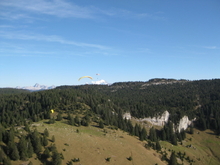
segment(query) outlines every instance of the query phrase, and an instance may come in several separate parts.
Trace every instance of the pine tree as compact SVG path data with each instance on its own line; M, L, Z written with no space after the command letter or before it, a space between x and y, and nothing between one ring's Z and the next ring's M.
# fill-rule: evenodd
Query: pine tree
M50 152L48 148L47 147L44 151L42 157L43 155L43 159L46 159L50 157Z
M78 125L79 125L80 121L79 116L77 114L74 119L74 123Z
M143 127L139 136L139 138L141 141L146 140L147 136L147 132L145 128Z
M156 142L156 150L159 151L161 150L161 146L158 140Z
M68 124L71 125L75 125L74 119L70 114L68 118L69 118Z
M173 145L177 145L177 139L176 134L173 134L172 137L171 142Z
M170 157L169 164L167 165L177 165L177 161L176 157L175 152L172 152L171 156Z
M45 128L44 133L45 136L48 137L49 137L49 132L47 128Z
M28 155L27 152L27 142L25 138L26 137L22 135L20 140L18 144L18 148L20 156L21 161L22 160L26 160L28 156L26 155Z
M136 123L134 128L135 130L135 136L139 136L139 128L137 123Z
M43 135L42 140L42 144L43 146L47 146L48 144L48 140L46 135Z
M3 164L6 165L11 165L11 162L9 158L5 157L3 160Z
M150 130L149 134L149 138L151 141L156 142L157 141L157 137L156 132L153 126Z
M56 120L59 121L63 120L62 119L62 114L60 113L58 113L57 118Z
M190 132L190 134L194 134L194 131L193 126L190 126L189 134Z
M25 126L24 130L28 132L30 132L30 129L26 121L24 125Z
M30 138L28 138L27 145L27 154L28 158L31 158L34 152L32 144Z
M18 150L16 145L14 145L12 152L10 156L12 160L19 160L20 158Z
M163 127L162 131L162 135L161 139L164 141L167 139L165 129Z
M31 135L31 140L34 150L35 153L39 153L41 150L41 146L42 148L41 143L39 136L39 133L36 128L33 133Z
M15 132L14 134L14 127L13 127L9 130L8 134L8 138L7 142L12 141L14 141L15 134L14 136Z
M104 128L104 124L102 120L100 120L99 123L99 127L103 129Z
M52 155L52 164L55 165L61 165L62 163L62 161L60 155L57 151L54 151Z
M3 163L3 159L7 156L6 155L1 147L0 148L0 165L2 161Z

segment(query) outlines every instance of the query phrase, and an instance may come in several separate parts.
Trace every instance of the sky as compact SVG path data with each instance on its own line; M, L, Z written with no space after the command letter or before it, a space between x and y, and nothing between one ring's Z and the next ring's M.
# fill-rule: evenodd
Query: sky
M220 78L220 0L166 0L97 0L93 1L89 0L0 0L0 87L32 86L36 83L49 86L52 85L58 86L63 85L82 85L87 83L102 82L104 81L109 83L133 81L147 81L153 78L168 78L194 80ZM82 76L89 76L93 77L93 82L88 78L77 80Z

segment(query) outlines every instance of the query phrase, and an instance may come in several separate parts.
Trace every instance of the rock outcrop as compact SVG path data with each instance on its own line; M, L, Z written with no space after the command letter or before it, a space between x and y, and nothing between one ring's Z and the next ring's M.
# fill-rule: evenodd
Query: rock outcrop
M131 119L131 114L128 112L124 114L123 115L123 119L127 118L125 119L129 120Z
M180 118L180 121L178 125L177 125L175 130L180 132L182 130L186 130L192 123L192 122L196 120L197 119L193 119L192 121L188 119L188 116L184 116L181 120Z
M163 126L167 123L168 123L169 117L170 115L168 111L165 111L163 114L157 117L153 117L152 119L151 117L145 118L141 118L137 120L141 122L142 122L146 121L151 123L152 125ZM176 131L180 132L181 130L185 130L191 125L194 120L195 122L195 119L191 120L188 119L188 116L184 116L184 117L180 119L179 124L175 125L174 124L174 129L175 133ZM128 112L123 114L123 118L127 118L125 119L130 120L132 117L130 113Z
M151 117L140 119L140 121L147 121L154 125L161 126L163 126L168 122L169 116L170 115L168 111L166 111L160 116L151 118Z

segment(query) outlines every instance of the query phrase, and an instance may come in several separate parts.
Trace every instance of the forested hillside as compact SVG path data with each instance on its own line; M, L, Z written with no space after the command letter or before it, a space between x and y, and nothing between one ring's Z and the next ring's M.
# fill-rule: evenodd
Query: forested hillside
M0 88L0 95L3 94L12 94L25 93L29 93L30 91L22 89L7 88L6 88Z
M183 115L187 115L191 119L196 117L201 122L205 121L206 127L215 129L220 126L220 118L218 117L220 113L220 79L210 80L191 81L179 80L154 79L147 82L132 82L116 83L110 86L104 85L94 85L72 86L62 86L52 90L42 91L31 93L26 93L6 95L0 95L0 109L1 117L0 121L3 125L7 126L14 123L21 124L27 119L34 119L38 118L42 119L48 116L50 109L55 109L60 111L80 109L81 104L85 104L90 107L90 111L105 118L106 114L110 115L112 112L119 113L130 112L132 116L139 118L154 116L163 112L166 110L171 113L170 120L176 124ZM4 93L13 93L18 90L13 91L10 89L6 89ZM1 94L3 90L1 89Z
M167 79L153 79L147 82L123 82L115 83L109 86L105 85L60 86L55 89L30 93L21 91L17 93L10 89L0 90L1 93L9 93L7 94L0 94L0 141L2 141L9 147L4 149L10 156L13 161L13 154L12 156L13 147L10 148L10 141L8 137L14 138L14 134L13 127L21 126L25 126L25 130L31 135L27 135L26 140L33 141L34 150L38 153L37 146L32 138L38 133L36 131L31 133L28 127L30 123L48 119L48 123L52 124L58 121L64 120L70 125L81 126L87 126L92 122L97 123L100 128L104 128L105 125L115 129L120 129L125 131L132 135L138 136L141 141L149 139L152 143L148 143L148 147L159 148L158 143L159 139L167 141L177 146L177 140L181 142L186 137L184 132L173 132L173 123L178 123L181 118L186 114L191 119L196 118L194 125L201 130L212 129L218 136L220 133L220 79L194 81ZM123 118L124 112L130 112L132 116L137 118L152 117L162 113L166 110L171 113L169 123L160 130L155 130L153 126L147 134L145 128L141 126ZM43 145L42 138L46 137L41 137L41 142ZM168 160L166 157L164 160Z

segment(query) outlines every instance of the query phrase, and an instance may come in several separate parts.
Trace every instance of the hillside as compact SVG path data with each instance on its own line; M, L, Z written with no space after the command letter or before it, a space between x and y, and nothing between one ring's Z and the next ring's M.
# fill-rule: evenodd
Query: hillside
M170 156L173 150L179 163L184 162L184 164L218 164L220 157L218 153L220 129L220 79L194 81L167 79L153 79L147 82L121 82L113 84L109 86L105 85L63 86L54 89L29 93L18 93L14 94L0 95L0 137L1 145L0 152L8 156L13 164L17 164L21 161L12 161L20 159L25 160L30 159L35 165L45 161L44 156L44 150L50 150L50 155L45 164L50 164L55 161L54 154L57 159L62 151L64 159L62 160L63 164L70 164L70 160L76 158L80 158L80 163L85 164L91 164L91 159L96 165L99 162L111 164L167 164L170 160ZM151 117L156 117L167 111L171 114L164 125L154 126L146 121L141 122L140 118ZM175 131L173 125L178 125L183 116L187 116L190 120L195 119L187 130ZM19 148L25 140L33 146L32 156L26 153L28 149L21 151ZM55 144L57 149L52 149L51 144L51 135L55 136ZM50 137L45 137L43 131L47 127L50 133ZM123 117L127 111L131 116L131 120ZM4 162L6 157L0 158L0 163L4 158ZM110 157L110 161L104 160ZM17 132L18 127L22 129ZM130 156L133 160L128 160ZM17 155L14 153L17 149Z
M3 94L14 94L25 93L29 93L29 91L24 89L20 89L10 88L0 88L0 95Z

